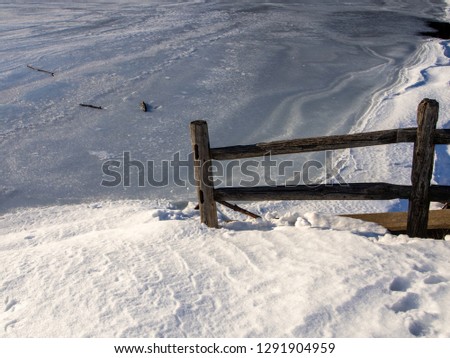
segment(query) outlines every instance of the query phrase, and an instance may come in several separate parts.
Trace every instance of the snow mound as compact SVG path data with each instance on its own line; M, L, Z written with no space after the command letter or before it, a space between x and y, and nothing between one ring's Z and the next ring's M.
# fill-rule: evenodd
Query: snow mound
M0 318L0 337L318 337L450 337L450 316L447 309L449 297L450 242L421 240L392 236L378 226L351 219L316 213L301 214L294 206L277 218L267 214L261 220L222 222L222 229L210 229L201 225L193 203L177 202L124 201L23 210L1 216L0 253L3 269L0 278L0 296L3 308Z

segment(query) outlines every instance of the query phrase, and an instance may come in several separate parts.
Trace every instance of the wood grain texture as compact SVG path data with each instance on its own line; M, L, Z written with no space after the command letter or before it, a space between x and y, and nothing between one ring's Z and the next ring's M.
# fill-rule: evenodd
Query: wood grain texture
M352 183L345 185L337 184L329 185L307 186L294 186L290 187L282 186L269 187L265 186L260 187L216 188L214 191L214 197L216 201L255 201L278 200L376 200L409 199L412 191L412 186L399 185L384 183ZM450 199L450 186L431 186L429 192L431 201L444 201Z
M194 155L194 174L200 210L201 222L212 228L218 228L218 223L216 203L214 199L214 194L213 179L211 176L211 161L209 140L208 127L206 121L195 121L190 124L191 139Z
M412 190L408 208L407 233L410 237L426 237L427 233L427 227L430 203L430 193L429 195L430 182L433 171L435 149L434 140L434 131L435 133L439 112L439 105L437 101L430 99L423 99L418 107L417 114L417 120L418 124L416 141L414 145L414 150L411 176Z
M220 160L242 159L267 155L277 155L320 151L373 146L398 143L416 142L417 128L406 128L354 134L298 139L258 143L249 145L243 145L215 148L211 148L211 155L213 159ZM446 129L435 130L434 139L434 144L450 144L450 130Z
M340 215L340 216L352 218L376 223L384 227L390 231L397 232L407 231L407 222L408 212L391 212L389 213L381 213L359 214ZM428 230L443 229L450 229L450 210L433 210L429 212L427 228Z

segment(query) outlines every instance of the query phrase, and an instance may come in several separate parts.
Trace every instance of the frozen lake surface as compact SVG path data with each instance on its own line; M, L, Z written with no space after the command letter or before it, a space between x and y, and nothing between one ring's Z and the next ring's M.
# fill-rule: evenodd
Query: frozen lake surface
M155 179L162 176L161 161L172 160L178 151L184 160L190 151L188 125L191 120L204 119L209 122L212 146L252 143L262 141L363 131L371 123L382 123L383 129L404 125L399 119L387 120L389 113L374 118L381 102L390 98L389 91L406 83L405 70L411 68L422 70L437 64L429 62L443 53L442 45L417 34L429 30L424 20L441 20L445 15L445 4L433 1L364 1L350 2L330 1L279 1L268 3L260 1L69 2L57 1L0 3L0 153L3 159L0 171L0 211L23 206L91 201L111 198L143 198L194 199L192 187L177 187L171 179L165 187L138 187L135 172L130 187L102 188L102 163L108 159L122 160L124 152L129 152L132 159L155 162ZM139 103L144 100L155 108L151 113L140 112ZM27 64L56 73L54 77L28 69ZM81 102L104 107L102 111L80 107ZM406 104L414 111L419 101Z

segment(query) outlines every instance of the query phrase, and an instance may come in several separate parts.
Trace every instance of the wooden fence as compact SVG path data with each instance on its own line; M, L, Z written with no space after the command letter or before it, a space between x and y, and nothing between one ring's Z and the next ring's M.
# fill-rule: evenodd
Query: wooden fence
M438 119L439 105L437 101L425 98L418 106L417 116L418 128L397 129L355 134L287 140L249 145L242 145L217 148L210 148L208 129L206 121L195 121L190 123L191 137L194 154L194 170L201 218L201 222L212 228L218 227L216 202L237 201L285 200L375 200L408 199L409 203L407 219L407 234L412 237L426 237L430 201L450 201L450 186L430 185L434 162L434 149L437 144L450 144L450 129L435 129ZM351 183L344 186L340 184L326 184L315 186L276 186L258 187L214 188L211 167L211 160L222 160L239 159L269 155L275 155L321 151L399 143L414 142L414 153L410 186L385 183Z

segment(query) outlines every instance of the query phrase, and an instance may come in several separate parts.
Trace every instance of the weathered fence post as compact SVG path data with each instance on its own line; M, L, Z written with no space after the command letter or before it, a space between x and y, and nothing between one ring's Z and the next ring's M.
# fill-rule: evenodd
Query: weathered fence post
M430 181L433 173L434 157L434 133L437 124L439 111L439 105L437 101L429 99L423 99L418 107L417 116L418 127L416 140L414 146L414 150L411 179L412 183L412 191L409 201L407 225L407 234L411 237L418 237L425 238L427 235L427 230L430 202L429 195Z
M209 138L207 122L202 120L190 122L191 139L194 155L194 174L199 204L199 208L201 217L201 222L212 228L218 228L218 223L216 203L214 199L214 191L211 168L211 160Z

